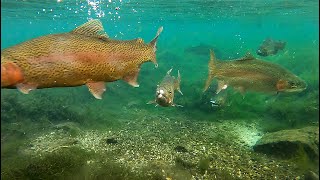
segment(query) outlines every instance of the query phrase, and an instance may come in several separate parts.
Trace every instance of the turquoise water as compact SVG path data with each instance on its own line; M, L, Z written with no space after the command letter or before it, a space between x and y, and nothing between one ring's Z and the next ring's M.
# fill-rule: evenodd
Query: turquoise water
M100 19L107 34L113 39L126 40L141 37L146 42L151 41L160 25L164 28L158 40L157 53L158 69L151 63L143 63L138 80L140 87L135 89L122 81L107 83L107 89L102 100L95 99L89 92L86 86L35 90L26 95L15 90L1 89L1 176L5 179L73 179L142 179L192 179L191 177L210 179L252 179L256 178L273 179L277 176L281 179L306 178L311 171L318 175L318 161L314 162L303 150L290 158L276 157L253 151L251 139L255 142L264 134L282 130L295 129L318 125L319 114L319 5L318 1L187 1L170 0L158 1L129 1L125 0L87 1L19 1L1 0L1 49L3 49L42 35L68 32L91 19ZM258 92L247 92L244 97L230 87L225 91L227 104L223 106L213 107L209 101L218 97L214 93L216 86L215 81L207 92L202 93L208 75L209 47L213 47L219 59L234 59L242 57L249 51L257 58L278 64L293 72L307 83L307 89L299 93L266 94ZM181 89L183 96L176 92L174 102L184 106L165 108L147 104L154 96L157 85L172 66L172 75L177 76L177 69L181 74ZM285 49L273 56L261 57L255 53L262 41L269 37L287 42ZM100 144L112 136L118 141L111 148L108 143ZM175 151L179 144L189 150L185 153ZM239 145L239 137L249 145L245 148ZM244 157L236 160L229 157ZM259 159L250 164L251 159ZM201 45L199 49L191 48ZM157 154L156 159L152 153Z

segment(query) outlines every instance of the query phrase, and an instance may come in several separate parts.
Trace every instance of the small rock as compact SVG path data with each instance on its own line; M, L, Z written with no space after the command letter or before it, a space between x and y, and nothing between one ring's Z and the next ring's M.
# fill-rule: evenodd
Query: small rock
M179 145L175 147L174 150L178 152L188 152L188 150L184 147Z
M107 138L106 141L107 144L115 144L119 142L114 138Z
M302 151L303 149L306 153L310 159L318 159L319 155L319 148L318 150L319 142L319 127L312 126L299 129L283 130L271 133L266 134L255 144L253 148L255 151L262 152L268 154L273 154L278 156L287 157L291 157Z

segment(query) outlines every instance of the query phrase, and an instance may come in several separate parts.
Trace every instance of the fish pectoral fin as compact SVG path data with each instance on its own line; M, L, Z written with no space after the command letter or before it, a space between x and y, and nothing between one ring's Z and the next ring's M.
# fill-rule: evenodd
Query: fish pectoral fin
M178 92L182 95L183 95L183 94L180 89L181 78L179 70L178 71L178 76L175 82L175 87Z
M139 87L139 85L137 81L140 69L138 67L136 70L132 71L123 77L124 82L125 81L130 85L134 87Z
M72 33L84 35L92 37L95 37L100 39L107 40L109 39L109 36L105 33L104 29L100 20L96 19L92 20L91 20L86 23L83 24L79 26L72 31L70 32Z
M173 107L184 107L182 105L176 104L172 104Z
M30 91L36 89L37 87L37 85L36 84L28 83L20 83L16 85L17 89L24 94L29 94Z
M154 100L150 100L152 101L147 102L147 104L156 104L156 101Z
M182 96L183 94L180 89L180 88L181 87L177 88L177 90Z
M105 83L103 82L88 82L86 85L88 86L89 90L93 96L97 99L102 99L102 95L106 90Z
M223 81L219 80L221 81L218 81L218 87L216 91L216 95L217 94L222 90L227 89L228 85Z

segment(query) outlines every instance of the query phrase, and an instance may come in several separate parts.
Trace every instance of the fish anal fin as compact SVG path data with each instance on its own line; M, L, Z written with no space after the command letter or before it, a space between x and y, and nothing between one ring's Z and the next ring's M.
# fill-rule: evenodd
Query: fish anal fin
M106 91L105 82L101 82L103 81L99 82L89 82L85 85L87 85L89 90L93 96L97 99L102 99L102 94Z
M218 81L218 87L216 91L216 95L217 94L222 90L227 89L228 85L223 81L219 80L221 81Z
M79 26L70 32L72 33L84 35L92 37L95 37L101 39L108 40L109 36L105 33L104 29L100 20L97 19L91 20Z
M37 85L32 83L20 83L16 85L17 89L24 94L29 94L30 91L36 89L37 87Z
M137 81L140 70L140 68L138 68L134 70L129 73L123 77L123 80L127 82L130 85L134 87L139 87L139 85Z
M179 70L178 71L178 76L176 80L175 81L175 88L182 96L183 94L180 88L181 78L181 76Z

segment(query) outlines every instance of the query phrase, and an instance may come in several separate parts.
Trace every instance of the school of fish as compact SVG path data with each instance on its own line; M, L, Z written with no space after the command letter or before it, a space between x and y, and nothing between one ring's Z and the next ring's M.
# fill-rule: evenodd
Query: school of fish
M95 98L101 99L103 94L106 89L106 83L119 80L123 80L135 87L139 87L137 80L141 65L146 62L151 61L157 66L156 53L156 46L158 38L164 27L159 28L155 36L149 43L145 43L141 38L130 40L119 40L111 39L105 32L100 20L91 20L84 24L67 33L55 34L38 37L5 49L1 50L1 88L17 89L23 93L28 94L31 90L44 88L63 87L72 87L86 85ZM205 85L204 92L208 89L213 80L217 79L218 83L217 94L222 90L230 86L239 91L243 94L247 91L268 92L299 92L304 90L308 86L305 82L293 73L277 64L257 59L248 52L243 58L232 60L218 60L215 56L213 50L210 50L210 58L208 66L208 77ZM178 91L182 95L180 88L180 83L181 79L179 70L177 79L169 74L173 71L171 68L156 89L155 100L148 102L165 107L180 106L173 102L174 96L174 91ZM261 54L262 50L257 51Z

